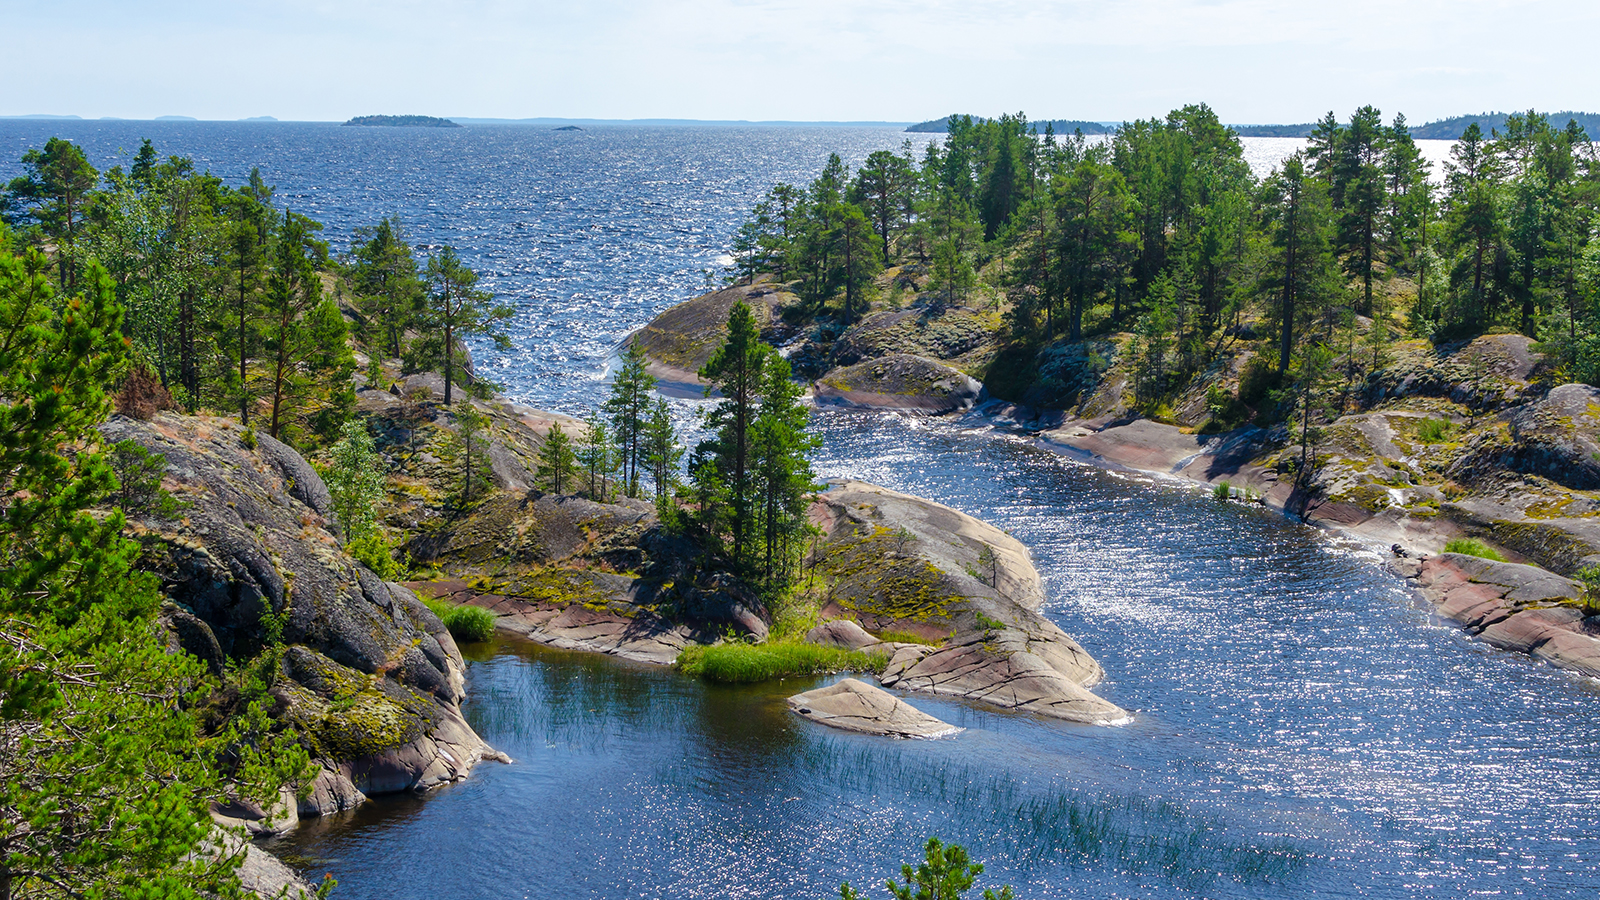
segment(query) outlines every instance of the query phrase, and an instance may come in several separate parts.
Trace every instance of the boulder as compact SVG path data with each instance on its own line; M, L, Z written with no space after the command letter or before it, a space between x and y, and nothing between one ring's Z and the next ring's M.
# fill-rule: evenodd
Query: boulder
M807 642L819 645L854 651L877 646L882 643L879 639L870 634L851 618L829 620L812 628L806 635Z
M1507 467L1525 473L1539 475L1570 488L1589 490L1600 488L1600 388L1581 384L1566 384L1552 389L1543 399L1517 408L1508 416L1512 440Z
M954 734L962 730L920 711L889 693L853 678L846 678L832 685L795 695L788 699L789 708L804 718L830 727L876 735L904 738L934 738Z
M728 316L735 303L744 302L751 308L756 325L769 344L780 344L788 331L780 317L781 309L799 299L763 275L751 283L731 286L684 301L666 309L630 339L645 349L650 360L649 371L665 389L700 397L706 384L697 373L726 340Z
M830 371L815 383L815 401L819 407L833 407L889 410L924 413L935 415L971 409L979 401L983 388L977 380L950 367L926 358L902 353L896 353Z

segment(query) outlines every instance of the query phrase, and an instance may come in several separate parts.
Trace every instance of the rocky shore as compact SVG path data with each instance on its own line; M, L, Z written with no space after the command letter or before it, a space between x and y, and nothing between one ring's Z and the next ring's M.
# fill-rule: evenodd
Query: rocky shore
M1238 328L1213 365L1157 420L1142 416L1132 397L1134 382L1126 334L1048 345L1032 361L1013 359L996 310L972 310L914 294L921 274L896 268L878 278L881 292L916 296L911 305L882 304L835 334L820 324L808 331L795 297L767 276L687 301L659 316L636 338L660 365L687 358L679 348L713 345L721 334L716 314L742 299L757 306L766 339L781 346L812 385L816 407L870 409L939 415L974 408L991 421L1031 431L1039 446L1095 464L1140 471L1211 486L1236 501L1261 503L1307 522L1343 532L1386 552L1393 546L1414 557L1438 554L1454 539L1470 537L1507 559L1571 579L1600 563L1600 388L1556 382L1529 337L1492 333L1464 343L1436 347L1421 340L1395 341L1365 380L1347 382L1335 400L1345 413L1303 434L1286 422L1218 427L1239 414L1239 400L1216 401L1241 395L1261 338L1250 328Z
M276 647L282 660L270 687L278 720L300 732L319 770L310 792L267 811L246 803L215 809L215 816L261 835L291 828L298 819L353 808L373 794L424 790L464 778L483 759L507 760L480 739L461 716L465 665L445 625L403 585L384 581L344 553L332 530L331 497L316 470L288 446L240 427L233 420L162 413L146 423L116 415L101 428L109 442L128 440L166 459L165 486L181 505L180 515L168 520L153 515L131 521L130 530L145 545L141 565L158 575L168 602L161 615L174 643L222 675L230 660L246 659Z

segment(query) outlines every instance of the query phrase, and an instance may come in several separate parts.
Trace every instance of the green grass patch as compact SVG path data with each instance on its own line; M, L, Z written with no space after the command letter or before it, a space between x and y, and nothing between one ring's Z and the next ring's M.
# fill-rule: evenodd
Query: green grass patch
M452 636L459 642L484 642L490 640L494 631L495 615L486 610L471 606L454 606L441 600L423 599L426 606L438 616Z
M1442 419L1424 418L1418 424L1418 440L1426 444L1434 444L1446 442L1452 438L1458 427L1453 423Z
M744 684L789 677L810 676L844 671L879 672L887 665L888 657L880 653L870 653L787 641L768 644L725 643L709 646L692 646L685 649L677 659L677 667L686 674L698 676L713 682Z
M1507 561L1502 555L1477 539L1467 538L1457 538L1449 541L1445 547L1445 552L1468 555L1501 562Z

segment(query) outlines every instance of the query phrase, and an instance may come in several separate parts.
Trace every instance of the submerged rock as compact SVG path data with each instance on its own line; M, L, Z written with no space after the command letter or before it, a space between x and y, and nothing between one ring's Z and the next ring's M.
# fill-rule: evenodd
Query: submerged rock
M802 717L830 727L876 735L909 738L936 738L956 733L962 730L920 711L889 693L853 678L846 678L836 684L795 695L788 699L789 708Z

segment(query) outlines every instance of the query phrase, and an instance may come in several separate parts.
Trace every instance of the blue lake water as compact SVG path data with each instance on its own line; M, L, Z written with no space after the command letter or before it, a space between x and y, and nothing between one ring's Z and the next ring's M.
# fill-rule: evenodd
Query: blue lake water
M1013 883L1024 898L1595 896L1600 890L1600 688L1525 658L1491 650L1436 622L1361 550L1257 509L1214 502L1196 488L1091 469L982 423L834 412L815 418L826 440L817 468L934 498L1003 526L1032 548L1049 596L1045 612L1102 661L1109 677L1097 692L1137 714L1125 727L1088 728L917 697L913 703L967 730L938 742L886 741L828 731L787 714L781 699L815 682L717 689L667 671L505 641L473 651L468 718L517 764L481 766L469 781L419 798L380 799L349 815L307 825L277 848L311 873L334 872L343 898L777 898L834 896L843 878L874 895L929 834L963 843L988 866L979 887ZM235 183L258 164L282 202L324 221L337 249L355 226L398 212L419 244L453 243L518 312L513 353L479 359L516 399L582 414L603 391L604 362L620 337L702 286L748 205L775 180L807 181L834 148L855 160L904 136L877 128L597 128L575 134L506 126L440 131L217 123L57 123L0 121L0 178L17 174L16 156L55 133L82 143L98 167L129 156L144 135Z

